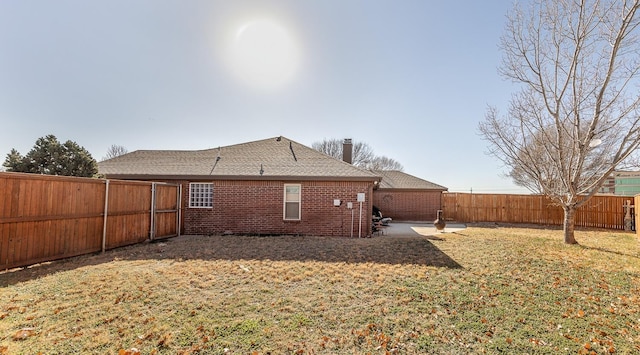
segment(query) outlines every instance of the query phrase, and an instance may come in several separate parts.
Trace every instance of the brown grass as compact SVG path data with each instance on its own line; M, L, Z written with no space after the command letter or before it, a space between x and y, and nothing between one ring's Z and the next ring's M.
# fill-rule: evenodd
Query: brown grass
M371 239L306 237L186 236L155 243L148 243L8 272L0 273L0 354L116 353L120 350L145 354L203 353L207 354L412 353L609 353L632 353L640 350L640 258L635 234L594 231L578 231L579 246L563 245L560 230L475 227L439 238L411 237L376 237Z

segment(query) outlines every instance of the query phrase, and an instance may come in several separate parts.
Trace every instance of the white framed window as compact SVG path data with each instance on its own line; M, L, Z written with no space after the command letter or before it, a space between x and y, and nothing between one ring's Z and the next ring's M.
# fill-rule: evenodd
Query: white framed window
M213 208L213 183L189 183L189 208Z
M283 218L285 220L300 220L301 212L301 184L284 184L284 195Z

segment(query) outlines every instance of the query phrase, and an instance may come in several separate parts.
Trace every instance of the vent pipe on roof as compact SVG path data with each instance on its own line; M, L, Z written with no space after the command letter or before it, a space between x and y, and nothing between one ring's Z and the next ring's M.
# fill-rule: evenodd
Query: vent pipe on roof
M222 148L218 147L218 154L213 165L209 175L211 175L213 172L218 163L218 162L221 158L220 153L221 149Z
M295 161L297 161L297 158L294 151L291 140L290 142L289 147Z
M353 150L352 140L349 138L345 139L344 139L343 143L342 160L347 163L352 164L352 160Z

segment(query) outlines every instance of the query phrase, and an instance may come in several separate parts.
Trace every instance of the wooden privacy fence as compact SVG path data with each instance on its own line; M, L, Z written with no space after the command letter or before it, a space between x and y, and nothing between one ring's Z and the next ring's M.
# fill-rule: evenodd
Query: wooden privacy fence
M110 249L151 239L165 238L180 235L180 212L181 186L174 184L67 177L14 173L0 173L0 270Z
M477 194L463 193L444 193L442 200L445 219L463 222L490 222L513 223L525 223L547 225L562 225L564 221L564 214L562 208L553 204L546 196L540 195ZM625 204L634 205L634 197L616 196L594 196L587 203L577 210L575 218L576 226L625 230ZM629 218L634 218L632 208Z

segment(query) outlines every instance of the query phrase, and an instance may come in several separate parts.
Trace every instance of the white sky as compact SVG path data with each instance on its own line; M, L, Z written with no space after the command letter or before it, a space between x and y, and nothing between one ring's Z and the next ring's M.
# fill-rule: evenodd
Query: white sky
M348 138L369 143L377 155L384 155L403 163L406 172L457 191L525 193L502 176L501 162L485 154L487 146L477 131L489 104L505 112L514 87L496 74L501 57L498 45L511 0L423 1L331 0L315 1L119 0L31 1L9 0L0 2L0 152L2 160L13 147L25 155L39 137L54 133L60 141L72 140L87 149L99 161L113 143L133 151L139 149L205 149L282 135L308 146L325 138ZM285 71L271 78L262 68L237 66L244 61L232 54L239 33L265 33L265 40L282 49L279 57L255 55L245 58L250 65L257 56ZM276 27L254 27L252 32L242 27L257 21L268 22ZM253 81L248 75L264 75L266 82ZM284 79L269 85L279 75Z

